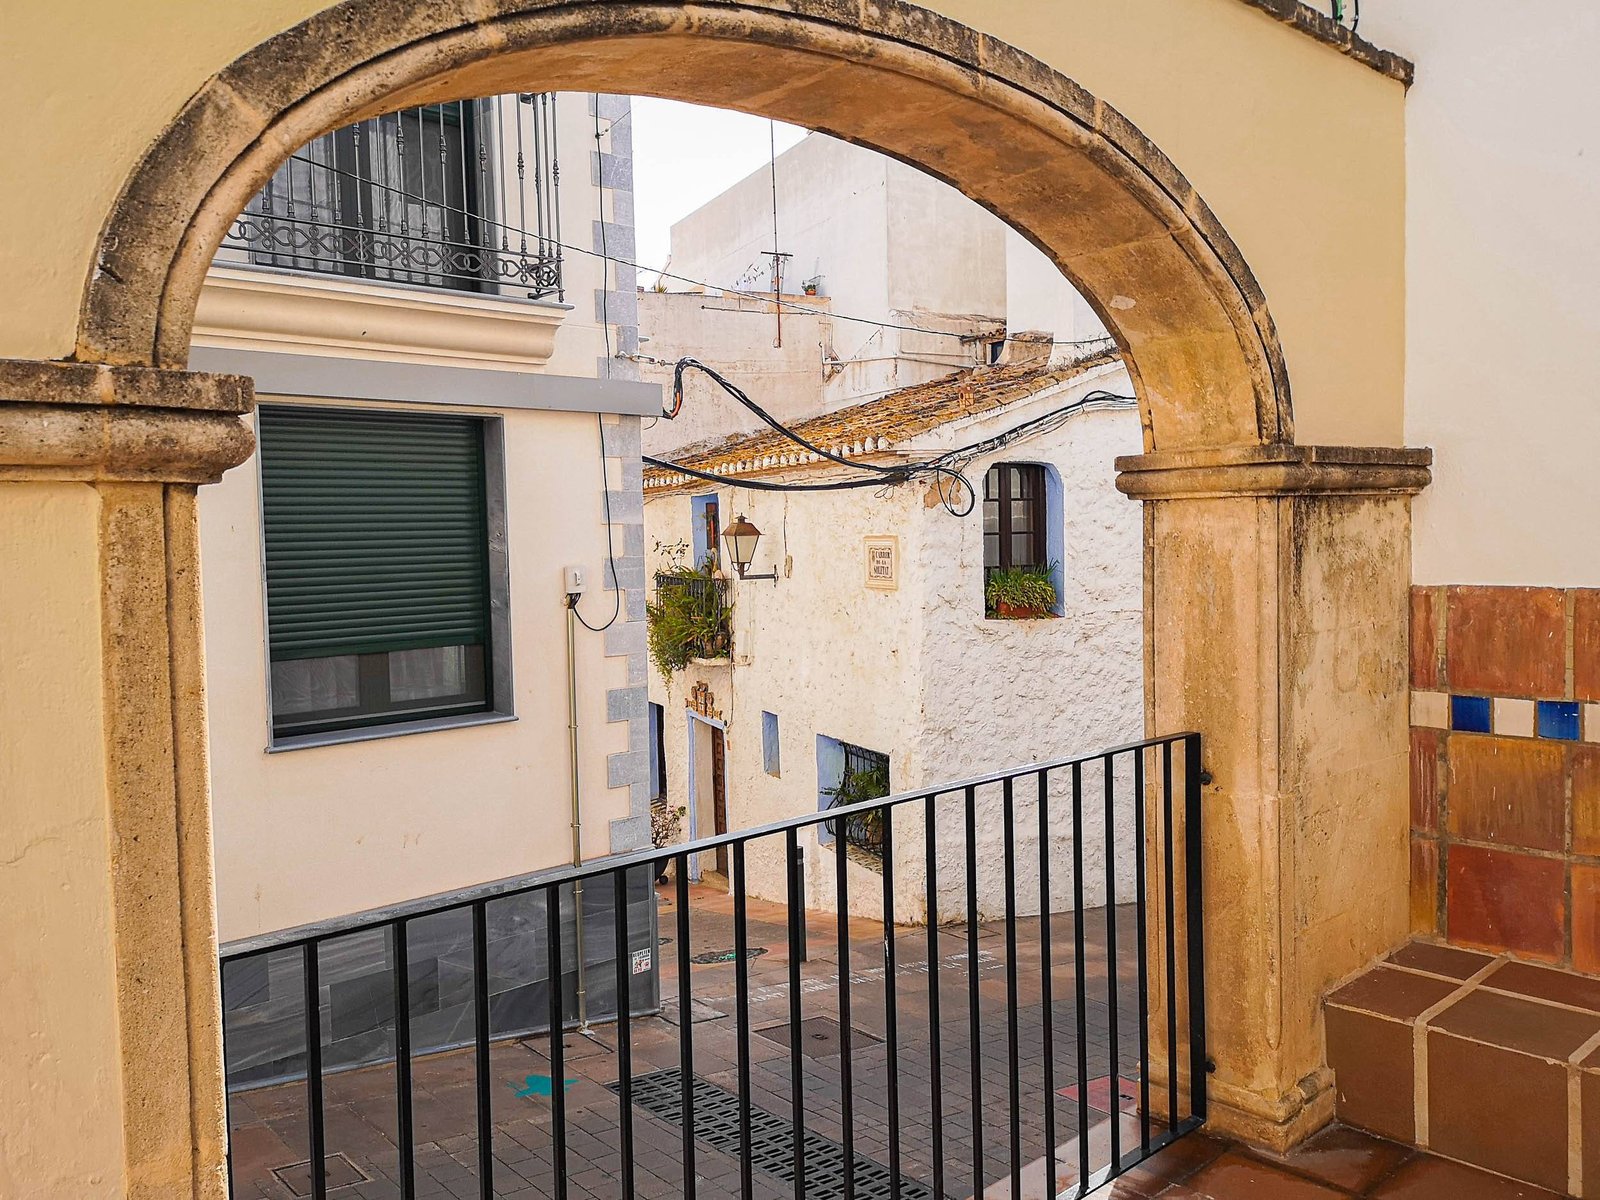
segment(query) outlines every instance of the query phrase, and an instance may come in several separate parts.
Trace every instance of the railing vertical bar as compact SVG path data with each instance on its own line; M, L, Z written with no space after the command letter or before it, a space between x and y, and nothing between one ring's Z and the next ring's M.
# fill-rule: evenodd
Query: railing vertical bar
M554 1200L567 1200L566 1093L563 1001L564 981L560 886L555 884L546 890L546 927L548 958L549 1052L552 1092L552 1156Z
M936 796L929 796L924 806L924 828L929 1026L931 1142L934 1195L942 1200L945 1194L943 1127L943 1095L939 968L939 912L937 883Z
M1017 959L1014 779L1008 775L1002 782L1003 868L1006 907L1004 931L1006 951L1006 982L1007 998L1006 1031L1009 1066L1009 1137L1011 1196L1022 1196L1021 1097Z
M840 1093L843 1152L843 1200L854 1200L853 1038L851 1006L851 954L849 921L848 866L846 846L841 834L836 834L833 842L835 866L836 908L838 954L838 999L841 1034Z
M680 1053L680 1117L682 1128L683 1175L685 1200L693 1200L697 1192L696 1178L693 1052L692 980L689 879L689 855L680 853L675 859L676 919Z
M754 1188L752 1150L750 1031L748 946L745 859L746 843L740 840L733 843L732 863L733 875L736 993L736 1033L740 1161L740 1189L743 1200L752 1200Z
M1055 1096L1053 987L1052 916L1050 871L1049 770L1040 770L1037 774L1039 873L1040 964L1043 1043L1044 1112L1046 1153L1046 1184L1053 1189L1056 1176Z
M1184 829L1185 848L1186 926L1192 1116L1202 1121L1207 1117L1207 1059L1204 972L1201 838L1202 771L1201 741L1197 733L1185 738L1185 789L1186 805Z
M1167 1038L1168 1132L1175 1133L1178 1125L1177 1020L1175 909L1172 746L1170 741L1162 744L1162 780L1164 896L1165 906L1165 953Z
M397 1134L397 1154L402 1200L415 1200L415 1182L412 1064L407 923L402 918L391 925L393 960L395 1009L395 1071Z
M901 1153L900 1142L898 1008L896 996L896 956L894 904L893 810L879 809L882 827L883 911L885 979L886 1095L888 1126L889 1193L891 1200L901 1200Z
M327 1186L326 1172L322 1058L322 1033L319 968L319 944L314 940L307 940L303 947L303 974L307 1061L307 1079L310 1169L313 1200L326 1200Z
M493 1161L492 1084L490 1072L489 983L487 956L487 901L474 902L471 909L473 950L475 1070L477 1097L478 1179L481 1200L494 1200Z
M622 1192L624 1200L633 1200L636 1193L632 1088L631 1003L631 964L628 919L627 868L620 868L613 873L614 938L618 1069L619 1145Z
M1136 895L1138 1018L1140 1096L1140 1147L1142 1156L1147 1157L1151 1152L1149 1032L1147 885L1145 809L1147 800L1145 778L1145 747L1135 751L1134 766L1134 791Z
M983 1057L981 1047L978 941L976 787L968 785L964 793L965 806L966 862L965 866L969 1041L971 1084L973 1196L981 1196L985 1189L983 1158L982 1069Z
M801 986L802 926L805 919L798 831L791 827L786 834L788 946L789 1035L791 1088L792 1166L794 1174L794 1193L796 1200L805 1200L804 1085L801 1026L802 1019Z
M1076 761L1072 766L1072 821L1076 1046L1077 1102L1079 1161L1078 1190L1081 1195L1087 1187L1090 1174L1087 1075L1087 1023L1086 1004L1084 908L1083 804L1082 763Z
M1112 1172L1120 1171L1122 1159L1121 1128L1119 1020L1119 962L1117 936L1115 756L1107 754L1102 760L1104 777L1104 820L1105 854L1106 972L1108 1001L1109 1079L1109 1101L1111 1105L1110 1138Z

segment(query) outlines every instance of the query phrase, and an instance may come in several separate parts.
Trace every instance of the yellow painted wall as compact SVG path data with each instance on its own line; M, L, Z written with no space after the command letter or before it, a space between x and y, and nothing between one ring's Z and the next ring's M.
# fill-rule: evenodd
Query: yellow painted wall
M0 484L0 740L0 1064L0 1197L111 1197L121 1194L122 1118L109 861L110 847L103 743L98 541L100 512L98 494L88 484Z
M1236 239L1264 287L1286 348L1300 441L1396 444L1402 439L1403 319L1403 90L1395 83L1233 0L933 0L927 6L1001 36L1073 77L1134 120L1194 182ZM250 46L321 6L308 0L263 0L243 6L192 0L84 0L72 4L23 6L12 0L0 70L0 102L30 118L10 126L9 176L0 198L0 267L13 285L0 310L0 355L53 357L68 354L91 245L117 190L144 148L202 81ZM683 99L694 99L694 80L685 78Z

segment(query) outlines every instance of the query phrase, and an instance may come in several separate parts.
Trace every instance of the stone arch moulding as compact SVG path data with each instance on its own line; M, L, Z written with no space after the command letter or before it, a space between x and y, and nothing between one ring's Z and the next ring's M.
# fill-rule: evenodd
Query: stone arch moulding
M80 361L182 368L203 275L230 222L288 154L314 137L357 119L413 104L520 90L604 91L652 95L736 108L806 126L882 151L958 187L1043 248L1095 307L1124 350L1139 395L1147 451L1288 444L1293 440L1288 380L1281 347L1261 289L1227 232L1177 168L1125 118L1063 75L1007 44L901 0L738 0L677 4L632 0L348 0L257 46L210 79L148 150L109 214L85 291L76 356Z

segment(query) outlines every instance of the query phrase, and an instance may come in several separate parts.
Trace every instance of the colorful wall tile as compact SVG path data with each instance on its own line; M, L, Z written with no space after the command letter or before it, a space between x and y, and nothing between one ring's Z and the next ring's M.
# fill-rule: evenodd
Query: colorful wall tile
M1548 961L1600 975L1600 590L1475 586L1415 588L1411 597L1411 917L1414 930L1456 943Z

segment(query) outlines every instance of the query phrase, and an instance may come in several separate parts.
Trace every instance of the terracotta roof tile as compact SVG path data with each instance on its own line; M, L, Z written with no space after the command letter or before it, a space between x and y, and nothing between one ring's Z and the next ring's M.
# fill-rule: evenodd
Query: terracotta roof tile
M885 452L901 442L955 420L1003 409L1072 379L1089 369L1119 359L1118 351L1109 349L1066 363L1051 365L1032 363L974 367L796 423L792 429L812 443L836 453L853 456ZM725 474L746 474L830 465L774 430L698 443L675 452L672 462L697 470ZM683 480L664 468L646 467L643 483L647 489L681 485Z

